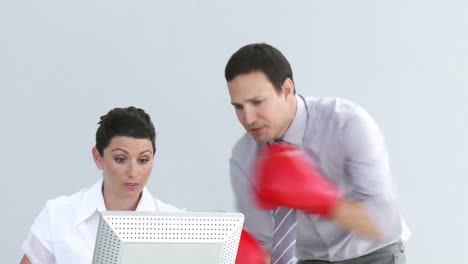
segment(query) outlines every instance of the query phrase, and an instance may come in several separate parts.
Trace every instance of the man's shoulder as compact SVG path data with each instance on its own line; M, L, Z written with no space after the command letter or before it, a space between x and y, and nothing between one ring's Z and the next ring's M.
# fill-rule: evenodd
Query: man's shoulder
M309 107L309 112L314 119L324 122L337 122L343 124L345 124L348 120L356 118L361 118L369 116L368 112L360 105L348 99L337 97L307 97L306 100L307 104Z
M256 152L257 148L257 143L249 133L244 133L237 141L234 145L232 149L231 155L231 159L237 160L237 161L241 160L246 159Z
M311 107L316 111L332 113L338 114L343 113L354 113L363 108L355 102L348 99L337 97L306 97L306 100Z

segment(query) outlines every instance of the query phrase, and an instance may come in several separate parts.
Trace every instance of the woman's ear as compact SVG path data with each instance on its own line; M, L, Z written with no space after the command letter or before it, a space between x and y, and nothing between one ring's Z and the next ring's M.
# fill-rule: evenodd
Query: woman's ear
M98 169L102 170L103 168L103 163L102 158L97 148L95 146L92 148L92 152L93 158Z

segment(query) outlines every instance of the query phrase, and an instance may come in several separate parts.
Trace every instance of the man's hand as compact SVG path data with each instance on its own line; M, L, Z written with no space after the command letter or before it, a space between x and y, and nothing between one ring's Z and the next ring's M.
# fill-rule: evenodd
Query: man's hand
M271 253L267 253L265 257L265 264L271 264Z
M235 264L264 264L267 257L264 250L256 239L249 233L243 229L241 235L237 255Z
M314 166L305 152L293 145L282 143L266 145L259 156L256 166L256 188L257 199L261 207L265 209L274 209L278 207L283 207L299 209L310 214L319 215L326 218L331 218L338 204L340 197L338 189L332 182L322 175L319 169Z

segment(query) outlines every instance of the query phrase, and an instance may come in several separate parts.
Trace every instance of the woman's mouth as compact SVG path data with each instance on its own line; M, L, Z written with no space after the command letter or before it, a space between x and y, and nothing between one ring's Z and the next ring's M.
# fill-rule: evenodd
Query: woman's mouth
M126 188L127 189L132 191L133 190L139 189L138 188L139 184L137 183L124 183L124 185Z

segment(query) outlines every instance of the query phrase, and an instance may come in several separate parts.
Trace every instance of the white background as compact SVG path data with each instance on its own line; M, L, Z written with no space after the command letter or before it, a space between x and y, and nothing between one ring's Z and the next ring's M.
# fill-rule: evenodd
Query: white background
M452 0L338 1L331 0L249 1L184 0L170 1L124 1L120 0L80 1L47 0L43 1L1 0L0 5L0 137L1 215L0 258L2 263L17 263L22 255L20 246L33 220L48 199L75 192L94 183L100 175L92 160L91 150L99 116L116 106L136 105L151 113L158 132L156 161L149 187L162 200L187 209L205 211L235 209L228 174L228 160L231 146L243 131L231 107L224 79L224 67L230 55L243 45L253 42L267 42L279 48L289 59L293 68L297 90L305 95L346 97L364 106L379 123L387 139L393 172L400 196L402 210L414 234L407 246L408 263L468 263L466 248L468 241L466 194L468 162L468 122L466 117L468 96L468 2Z

